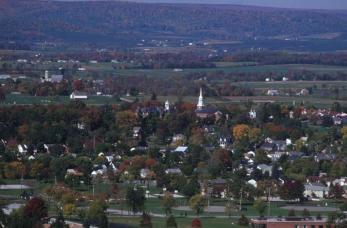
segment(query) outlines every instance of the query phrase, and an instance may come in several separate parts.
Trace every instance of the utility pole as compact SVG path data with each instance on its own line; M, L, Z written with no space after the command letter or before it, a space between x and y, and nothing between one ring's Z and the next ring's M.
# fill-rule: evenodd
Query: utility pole
M241 212L242 210L242 197L243 191L242 193L243 189L241 186L240 193L240 201L239 206Z
M270 217L270 213L271 209L270 210L271 203L270 199L271 195L271 187L268 187L268 217Z

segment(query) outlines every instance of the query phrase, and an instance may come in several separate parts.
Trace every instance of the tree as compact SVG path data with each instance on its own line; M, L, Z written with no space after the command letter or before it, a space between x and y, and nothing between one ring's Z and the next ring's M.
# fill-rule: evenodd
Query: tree
M254 202L253 207L258 213L261 217L264 216L265 212L267 208L267 206L266 202L259 198L260 199L258 199Z
M46 205L44 200L40 198L36 197L28 201L28 202L24 208L24 213L23 211L24 216L31 225L34 226L41 221L42 218L47 217L48 213L48 209Z
M172 210L172 207L174 207L176 203L174 198L173 196L170 192L166 192L163 197L161 201L162 205L164 208L166 215L171 214Z
M65 215L69 217L73 215L75 213L76 209L75 205L70 203L66 204L65 204L63 208L63 211Z
M206 200L201 194L197 194L197 195L191 197L189 201L189 205L191 209L195 211L197 215L201 214L203 211L206 205Z
M91 204L87 213L85 224L85 227L89 227L89 225L92 225L97 226L101 228L107 228L108 226L108 221L107 216L105 210L106 212L107 207L106 203L102 200L94 200Z
M143 188L139 188L135 186L129 186L127 189L126 196L126 200L127 204L130 209L134 214L140 211L142 211L144 210L145 198L145 193Z
M188 197L189 198L190 198L196 194L200 192L200 185L197 179L198 178L194 176L184 187L183 190L184 195Z
M3 90L3 89L0 88L0 101L4 101L6 98L6 96Z
M288 216L289 217L295 217L296 215L295 210L291 209L290 211L289 209Z
M140 227L143 228L152 228L151 216L149 214L145 213L143 213L141 217L140 223Z
M280 187L279 192L280 197L285 200L294 200L299 199L301 200L303 198L304 186L301 181L287 181Z
M63 216L63 213L60 209L58 212L58 216L57 216L55 221L51 224L51 228L67 228L69 227L66 223L65 225L65 220Z
M230 200L226 203L225 208L225 212L229 217L230 218L233 211L235 211L237 206L231 201Z
M238 124L240 125L236 125L233 129L232 131L233 133L233 137L236 138L234 139L239 141L245 138L249 136L250 128L248 125L242 124Z
M338 184L331 184L329 188L329 196L335 199L342 199L343 197L344 191L343 187L342 187Z
M249 220L246 216L242 214L240 218L238 220L238 225L243 226L248 226L249 222Z
M305 208L302 213L302 216L305 218L307 218L311 216L311 215L309 210Z
M116 123L121 130L125 131L129 131L130 129L136 125L138 120L136 115L134 112L127 110L126 111L122 111L117 113L116 116Z
M177 223L174 216L172 215L170 215L167 219L166 223L166 227L169 228L177 228Z

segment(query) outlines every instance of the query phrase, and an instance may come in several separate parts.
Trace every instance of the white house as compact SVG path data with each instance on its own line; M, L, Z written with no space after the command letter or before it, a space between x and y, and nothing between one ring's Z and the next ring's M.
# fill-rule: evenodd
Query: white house
M18 152L22 154L26 154L28 151L28 146L25 144L20 144L16 147L18 148Z
M75 91L70 95L70 99L74 100L77 99L88 99L88 97L87 93L83 92Z
M277 90L271 89L267 91L267 95L270 96L278 96L279 95L279 91Z
M184 146L180 146L176 148L173 152L177 153L181 153L185 154L187 152L188 148L189 147Z
M251 119L256 119L257 115L257 112L253 109L251 109L249 113L250 120Z
M165 172L166 174L170 174L181 175L182 173L182 171L178 168L168 168L170 169L166 169Z
M151 172L149 169L145 168L140 170L140 174L141 178L144 178L142 179L149 177L150 176L150 172Z
M320 183L308 183L304 185L305 187L304 196L308 197L319 198L324 198L329 192L329 188L326 186Z

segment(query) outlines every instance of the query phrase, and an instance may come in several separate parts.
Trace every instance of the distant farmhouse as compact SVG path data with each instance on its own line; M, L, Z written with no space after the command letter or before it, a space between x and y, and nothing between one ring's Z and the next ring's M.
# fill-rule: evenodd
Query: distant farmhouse
M88 97L87 93L78 91L74 91L70 96L71 101L72 100L83 99L88 99Z
M49 73L46 69L45 74L45 75L41 80L42 83L47 82L55 83L59 83L63 81L64 79L63 75L49 75Z

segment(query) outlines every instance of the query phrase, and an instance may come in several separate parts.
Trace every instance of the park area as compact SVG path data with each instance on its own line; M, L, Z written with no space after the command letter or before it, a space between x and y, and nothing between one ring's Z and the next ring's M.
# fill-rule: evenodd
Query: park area
M175 217L178 227L186 228L190 227L193 219L199 217L202 223L203 227L218 227L223 228L232 227L239 228L238 220L243 214L249 219L259 217L257 209L253 207L253 202L242 202L242 211L236 209L239 204L239 200L231 200L237 207L231 210L226 209L227 199L214 198L210 198L208 204L198 216L188 204L188 200L178 193L174 195L175 201L175 205L172 209L171 215ZM53 183L45 183L34 180L9 180L0 186L0 197L4 212L8 214L13 210L25 205L26 201L23 197L23 191L26 191L33 195L39 195L48 201L49 215L52 216L56 215L56 203L45 193L45 189ZM266 216L279 217L284 217L295 211L296 216L300 216L304 213L304 210L308 210L311 216L321 216L325 217L335 211L339 211L341 203L329 200L323 200L325 201L313 202L297 203L281 201L282 202L271 202L266 212ZM110 223L118 224L121 227L137 227L141 219L141 213L132 213L124 199L120 198L121 199L109 201L106 212ZM146 197L144 210L151 215L153 227L165 227L166 221L166 213L162 201L163 194L161 189L154 187L150 187ZM99 195L110 193L111 189L111 185L106 183L101 183L94 186L94 194ZM93 190L92 186L81 185L73 189L82 194L92 194ZM79 222L78 215L72 215L65 218L69 221L74 221ZM77 204L80 209L89 207L87 202L83 202ZM126 183L122 188L126 188Z

